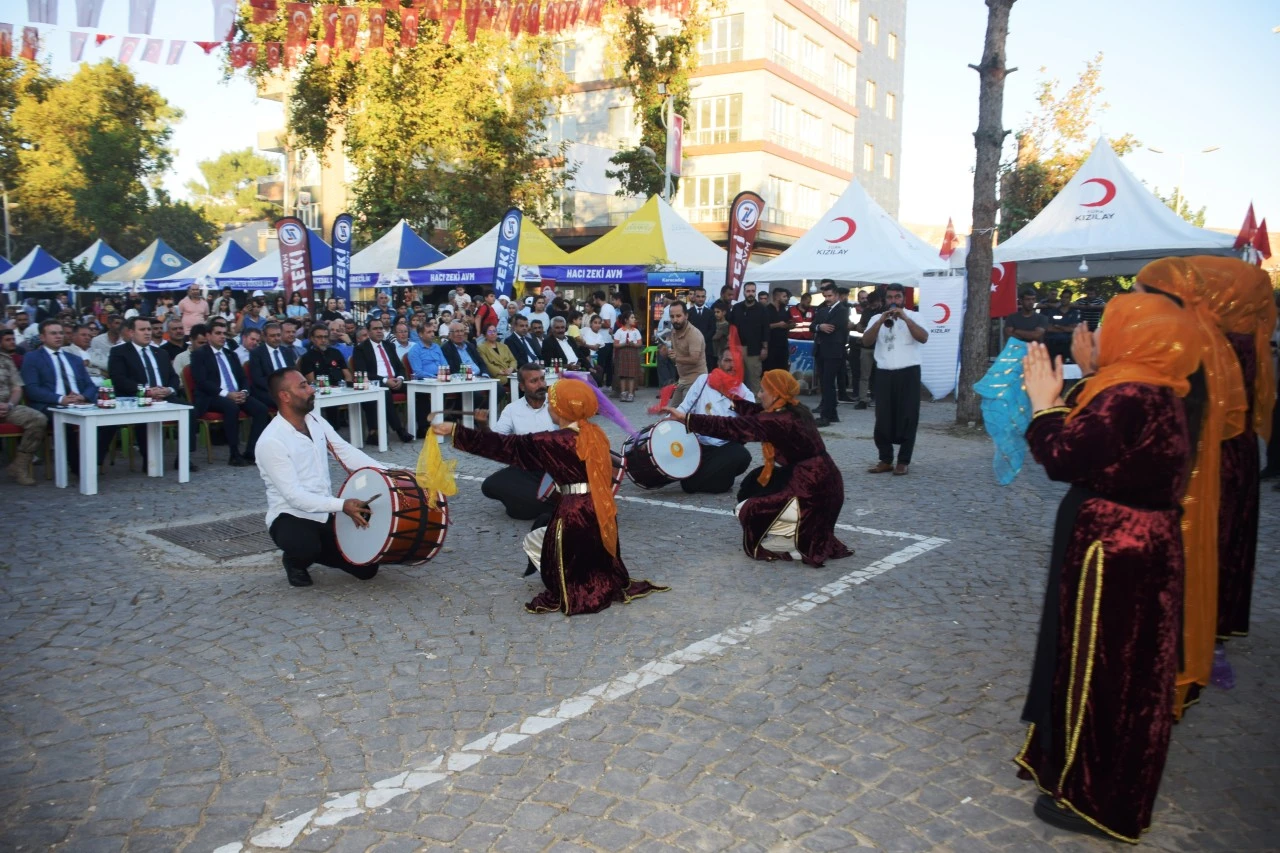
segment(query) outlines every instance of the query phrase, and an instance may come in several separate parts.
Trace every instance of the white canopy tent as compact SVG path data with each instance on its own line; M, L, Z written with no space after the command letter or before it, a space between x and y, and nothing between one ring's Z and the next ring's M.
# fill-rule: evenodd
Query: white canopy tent
M1084 276L1126 275L1135 273L1149 261L1167 256L1205 254L1232 255L1233 236L1196 227L1177 215L1149 190L1123 165L1105 137L1099 139L1088 159L1057 196L1028 224L993 250L995 263L1016 262L1019 282L1053 281ZM1087 270L1081 270L1082 261L1087 264Z
M853 180L833 206L818 221L815 225L779 256L752 271L750 277L757 281L779 282L829 278L835 281L919 285L926 274L946 275L948 264L939 257L937 250L906 230L870 197L857 181Z
M351 256L349 284L353 287L369 287L394 281L407 281L406 272L411 269L420 269L432 264L445 261L445 255L421 238L411 229L406 220L402 219L392 229L365 248ZM333 265L314 271L316 277L333 277Z
M48 253L41 246L36 246L25 256L0 276L0 288L15 285L21 290L40 291L67 289L62 263Z

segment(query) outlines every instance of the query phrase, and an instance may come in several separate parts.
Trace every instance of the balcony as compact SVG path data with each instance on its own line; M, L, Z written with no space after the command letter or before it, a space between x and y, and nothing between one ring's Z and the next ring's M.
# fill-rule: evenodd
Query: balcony
M723 144L741 141L741 127L719 128L697 130L686 135L685 144L690 146Z
M700 67L725 64L742 61L743 51L741 47L708 50L700 52L699 59Z
M816 217L797 214L789 211L783 210L766 203L762 218L766 222L773 224L804 229L810 228L817 221Z
M287 149L287 132L282 128L258 132L256 146L259 151L278 153L284 154Z
M704 223L727 222L729 216L728 205L720 206L689 208L684 210L685 217L691 224Z
M797 71L797 65L795 59L790 55L774 50L773 53L773 61L780 66L793 73Z

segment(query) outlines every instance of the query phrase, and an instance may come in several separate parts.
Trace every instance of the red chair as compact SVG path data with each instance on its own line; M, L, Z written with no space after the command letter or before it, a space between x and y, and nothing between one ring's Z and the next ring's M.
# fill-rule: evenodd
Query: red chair
M222 424L224 419L220 413L214 412L206 412L195 419L205 441L207 453L207 461L212 464L212 446L210 428L211 424ZM182 379L185 392L189 401L193 403L195 399L194 386L190 365L183 368ZM250 417L244 412L240 412L238 420L242 428Z

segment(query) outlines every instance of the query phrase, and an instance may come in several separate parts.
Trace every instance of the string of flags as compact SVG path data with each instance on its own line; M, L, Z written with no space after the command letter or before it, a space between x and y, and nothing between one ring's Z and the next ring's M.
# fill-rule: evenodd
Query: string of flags
M600 26L605 0L382 0L381 4L359 6L271 0L248 0L254 24L275 23L284 12L285 41L236 41L236 0L212 0L215 32L225 36L212 41L191 41L207 55L225 45L232 68L262 65L268 68L294 67L314 48L314 60L324 66L343 55L357 63L370 51L416 48L423 20L438 24L440 41L448 43L460 24L468 42L473 42L481 30L504 34L513 40L525 35L556 34L583 26ZM149 37L156 0L130 0L129 35L121 36L117 60L125 65L137 58L150 63L178 64L188 40L168 40ZM681 17L689 13L691 0L624 0L624 6L641 7ZM50 25L57 25L57 0L28 0L30 21ZM70 31L71 61L80 61L91 34L98 49L116 35ZM18 58L35 61L42 37L39 27L23 25ZM77 26L96 28L104 0L77 0ZM0 23L0 58L14 56L14 24ZM319 17L320 37L312 39L313 22ZM389 21L399 33L387 31Z

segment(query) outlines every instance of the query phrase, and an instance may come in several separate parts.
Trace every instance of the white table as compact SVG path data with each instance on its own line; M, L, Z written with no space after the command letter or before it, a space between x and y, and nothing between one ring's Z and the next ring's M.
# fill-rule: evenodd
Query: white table
M323 394L317 390L314 397L316 409L345 405L348 409L348 420L350 435L350 443L357 448L363 448L365 430L361 404L367 402L377 403L377 432L379 453L388 451L386 396L387 388L381 386L362 390L347 388L331 388L329 394Z
M519 371L509 375L509 379L510 395L509 399L512 403L519 398ZM544 371L544 376L545 382L548 387L552 385L558 380L559 376Z
M55 474L55 486L65 489L69 483L66 426L72 424L79 426L79 455L80 459L79 490L83 495L95 495L98 491L98 427L147 424L147 475L153 477L163 477L164 465L162 423L176 420L178 436L178 482L189 483L190 421L192 409L190 405L164 402L143 407L131 406L102 409L95 406L82 408L52 407L48 410L53 422Z
M408 430L415 435L417 430L415 396L421 393L430 393L431 411L437 414L434 423L443 423L444 398L446 394L461 393L463 400L464 422L465 426L474 426L474 395L478 392L489 391L489 415L491 424L496 422L497 415L499 379L488 377L477 377L469 381L452 381L444 382L432 379L406 381L408 417ZM437 436L437 441L443 441L443 437Z

